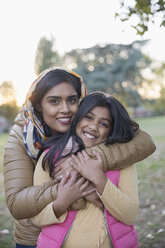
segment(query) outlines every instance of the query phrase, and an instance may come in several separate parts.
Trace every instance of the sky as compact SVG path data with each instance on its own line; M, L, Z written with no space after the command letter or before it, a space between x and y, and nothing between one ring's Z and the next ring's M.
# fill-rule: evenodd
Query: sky
M97 44L107 43L128 44L136 40L151 39L144 49L144 52L153 58L158 60L165 61L164 54L165 34L164 29L159 27L159 18L155 25L151 25L149 32L142 37L137 36L135 30L129 25L137 22L134 18L130 23L123 23L114 18L115 13L119 8L119 4L118 0L31 0L0 0L0 84L4 81L12 81L16 90L19 105L23 103L25 98L26 93L32 82L35 78L34 67L34 59L38 43L41 37L46 36L48 39L52 34L56 41L56 49L61 55L67 51L78 48L85 48L93 46Z

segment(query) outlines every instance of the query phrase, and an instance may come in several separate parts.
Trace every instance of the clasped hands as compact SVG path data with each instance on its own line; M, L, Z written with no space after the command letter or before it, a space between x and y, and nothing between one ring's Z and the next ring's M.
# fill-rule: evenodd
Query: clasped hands
M57 165L53 171L52 176L53 180L55 184L61 181L63 188L65 183L70 183L69 180L71 180L72 186L73 187L75 183L79 180L81 183L81 191L83 188L84 192L80 194L82 195L84 194L84 199L92 203L101 209L103 209L103 205L98 196L96 192L96 188L95 181L97 182L97 178L101 175L104 175L104 178L106 178L103 172L103 163L100 155L98 152L94 152L95 158L95 159L91 158L85 151L80 152L76 156L74 155L68 156L64 158L61 159L59 164ZM75 179L76 176L76 181ZM75 186L74 189L75 191Z

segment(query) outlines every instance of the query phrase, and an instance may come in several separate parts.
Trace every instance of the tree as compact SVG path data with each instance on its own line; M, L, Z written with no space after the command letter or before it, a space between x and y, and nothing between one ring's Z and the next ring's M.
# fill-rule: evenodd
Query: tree
M6 117L6 119L8 119L11 125L12 124L13 124L15 118L19 111L19 107L17 106L16 101L12 101L14 102L10 102L5 104L0 105L0 115Z
M10 81L4 81L0 86L0 91L1 101L0 105L2 103L4 104L9 102L16 101L16 94L14 86L12 82Z
M10 123L14 123L13 122L19 110L19 106L18 108L16 98L16 93L12 82L8 81L4 81L0 86L1 106L0 104L0 115L1 115L7 118L10 122Z
M138 0L128 1L120 0L120 3L121 11L115 14L120 18L121 21L127 21L131 19L131 17L135 16L139 19L137 25L132 25L132 26L137 32L137 34L142 35L148 30L149 23L155 23L158 17L159 16L161 20L160 26L165 26L165 4L164 0Z
M147 41L136 41L131 44L127 45L108 44L104 46L97 45L93 47L86 49L77 49L65 54L64 60L65 64L73 67L79 74L83 76L86 82L87 86L89 92L97 90L100 90L114 95L124 103L128 105L136 107L141 100L140 93L139 95L138 90L141 86L143 81L143 77L140 71L147 66L151 61L143 55L140 49Z
M36 54L34 65L35 72L37 75L44 70L52 66L54 66L59 65L60 61L60 57L57 51L54 51L55 41L53 37L50 39L45 38L47 37L42 37L39 42L38 45L37 49Z

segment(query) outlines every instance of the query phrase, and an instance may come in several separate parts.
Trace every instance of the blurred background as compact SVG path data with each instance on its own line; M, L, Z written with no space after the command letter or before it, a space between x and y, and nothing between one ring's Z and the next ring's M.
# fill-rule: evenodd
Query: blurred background
M165 57L164 53L165 35L165 0L147 0L143 1L137 0L78 0L59 0L6 0L0 2L0 131L0 224L0 247L14 247L12 232L12 220L5 204L3 185L3 150L15 117L24 101L27 91L38 73L51 66L64 66L77 72L83 77L89 92L96 90L101 90L117 97L125 106L132 117L139 123L141 128L146 131L152 136L157 148L156 152L145 160L137 164L139 184L140 210L136 225L139 235L139 240L141 247L165 247L165 189L164 185L165 171L164 165L165 161L164 149L165 145Z

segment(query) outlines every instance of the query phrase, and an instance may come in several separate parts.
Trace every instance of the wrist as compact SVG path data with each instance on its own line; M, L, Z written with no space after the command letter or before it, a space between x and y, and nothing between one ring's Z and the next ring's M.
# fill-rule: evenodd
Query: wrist
M59 202L57 198L53 203L52 205L55 216L58 218L62 215L67 211L67 207L66 209L65 204L61 204L60 201Z
M97 177L96 175L94 182L95 181L94 183L97 191L100 195L102 195L106 184L107 182L107 178L104 173L100 173L100 175L99 173Z

